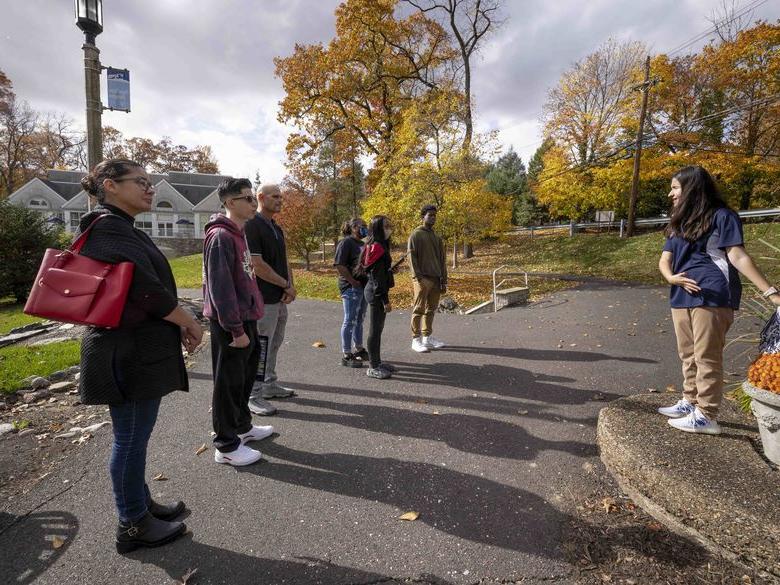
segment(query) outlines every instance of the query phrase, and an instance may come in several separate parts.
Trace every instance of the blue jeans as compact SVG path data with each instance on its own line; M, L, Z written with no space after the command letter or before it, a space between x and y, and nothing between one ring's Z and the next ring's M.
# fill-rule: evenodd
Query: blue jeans
M131 401L118 405L109 407L113 427L114 439L109 465L115 501L120 521L125 523L138 521L146 514L150 497L145 480L145 467L148 441L156 422L161 401L161 398L154 399Z
M363 288L357 288L351 287L340 294L343 301L344 313L344 319L341 330L342 349L343 353L352 353L353 343L355 348L363 348L363 323L366 310L366 302Z

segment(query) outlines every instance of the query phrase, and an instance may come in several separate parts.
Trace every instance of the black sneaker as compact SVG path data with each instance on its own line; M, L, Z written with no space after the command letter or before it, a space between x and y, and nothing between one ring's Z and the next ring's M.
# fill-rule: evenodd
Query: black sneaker
M368 352L365 348L361 348L360 350L353 353L354 358L355 358L364 362L368 362L369 358Z
M363 363L361 360L357 359L355 355L350 353L351 354L343 354L343 357L341 359L341 364L346 367L359 368L363 368Z
M385 370L391 373L393 373L397 372L397 368L391 364L385 362L381 362L378 368L381 369Z

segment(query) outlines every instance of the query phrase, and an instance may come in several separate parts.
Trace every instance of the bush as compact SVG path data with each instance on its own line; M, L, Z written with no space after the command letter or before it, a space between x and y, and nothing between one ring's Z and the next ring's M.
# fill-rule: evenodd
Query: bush
M25 302L45 251L49 247L58 248L64 240L61 229L55 229L47 225L42 215L37 212L11 204L6 201L0 201L0 298L12 296L19 302Z

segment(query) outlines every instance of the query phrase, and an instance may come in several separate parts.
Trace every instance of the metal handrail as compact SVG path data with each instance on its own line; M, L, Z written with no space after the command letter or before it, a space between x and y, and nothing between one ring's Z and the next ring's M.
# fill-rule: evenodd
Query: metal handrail
M503 265L492 271L493 292L492 295L494 307L494 313L498 311L497 304L497 288L503 284L508 280L506 279L502 280L501 282L497 284L497 274L505 268L509 268L509 265ZM505 273L507 276L524 275L525 279L525 286L528 287L528 271L522 271L518 272L512 273L509 272Z

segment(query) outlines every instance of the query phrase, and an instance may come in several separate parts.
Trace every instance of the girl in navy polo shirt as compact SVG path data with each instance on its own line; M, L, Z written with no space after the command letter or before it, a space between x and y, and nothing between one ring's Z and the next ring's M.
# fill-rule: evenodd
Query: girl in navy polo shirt
M741 293L740 273L747 277L774 305L780 305L780 294L767 281L743 247L743 232L740 218L722 199L710 174L701 166L689 166L682 169L672 178L670 195L673 205L670 222L665 231L667 237L659 263L659 270L671 286L670 298L672 315L683 374L683 397L674 406L659 408L658 412L669 417L668 423L679 430L697 433L718 434L722 431L716 421L723 391L723 352L726 334L734 319L734 311L739 308Z

